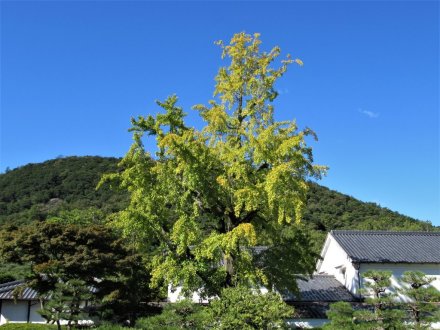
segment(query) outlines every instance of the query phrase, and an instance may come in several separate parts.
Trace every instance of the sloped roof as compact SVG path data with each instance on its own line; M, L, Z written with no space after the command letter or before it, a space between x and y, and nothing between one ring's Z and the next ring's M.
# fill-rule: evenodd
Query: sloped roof
M356 300L344 286L331 275L314 275L313 278L309 278L308 280L298 280L297 282L300 294L300 298L290 293L284 294L283 299L287 302L325 302L348 301L354 301Z
M331 234L353 261L357 262L384 263L440 263L440 232L406 232L384 231L364 231L332 230Z
M13 300L14 298L14 289L22 285L24 285L24 281L12 281L14 282L9 282L1 284L0 285L0 299L9 300ZM19 300L38 300L38 293L34 290L30 288L26 287L25 287L21 293L21 294L17 296L18 301Z
M291 303L294 307L294 319L327 319L326 311L327 313L330 303L314 302L307 302L305 303Z
M18 281L14 281L0 284L0 300L14 300L15 298L18 300L39 300L40 298L37 291L33 289L26 286L25 281L21 280L16 280ZM23 286L23 290L14 298L14 290L20 286ZM89 286L90 292L93 293L97 292L97 288ZM50 294L44 298L45 299L50 299Z

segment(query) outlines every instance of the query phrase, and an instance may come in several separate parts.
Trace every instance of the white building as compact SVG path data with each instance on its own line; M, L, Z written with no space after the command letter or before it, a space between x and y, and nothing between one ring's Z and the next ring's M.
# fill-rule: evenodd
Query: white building
M287 323L294 324L299 328L309 328L321 326L328 321L326 315L330 302L345 301L355 304L360 303L363 299L358 290L364 286L362 274L369 270L388 270L393 272L392 285L397 289L401 284L400 278L405 271L421 271L428 275L436 278L432 285L440 290L440 232L409 232L336 230L330 232L327 237L321 254L321 258L317 264L317 270L314 276L307 281L299 280L298 285L300 293L299 297L288 295L284 297L286 302L295 307L295 316ZM176 287L174 291L169 289L168 299L171 303L179 300L180 288ZM196 302L207 302L194 293L192 299ZM440 328L440 324L435 324L436 328Z
M401 277L405 271L420 271L436 279L430 284L440 291L440 232L406 232L384 231L359 231L335 230L328 233L321 255L322 259L318 261L316 273L332 275L356 297L362 299L359 289L364 287L364 281L362 274L370 270L386 270L392 272L391 285L394 290L402 287ZM398 294L397 300L407 301L407 297ZM440 323L434 323L431 328L440 329Z
M316 273L332 275L354 295L360 297L359 288L363 287L362 274L369 270L387 270L392 271L392 286L397 287L401 286L400 279L404 271L420 271L437 279L431 284L440 291L440 232L418 232L362 231L335 230L328 233L321 255L322 259L318 261Z
M42 309L43 300L39 299L38 293L34 290L28 287L24 286L24 281L14 281L11 282L0 284L0 326L6 323L39 323L43 324L47 321L37 312ZM88 320L80 320L79 324L92 324L94 320L90 319ZM24 288L17 294L15 294L15 290L20 287ZM60 324L67 324L67 321L62 320ZM87 304L87 302L83 302L83 304Z
M10 322L13 323L46 323L45 319L40 316L36 311L41 309L41 303L37 296L37 292L29 288L25 288L17 298L18 299L14 299L14 289L23 284L23 281L14 281L9 283L0 284L0 325Z

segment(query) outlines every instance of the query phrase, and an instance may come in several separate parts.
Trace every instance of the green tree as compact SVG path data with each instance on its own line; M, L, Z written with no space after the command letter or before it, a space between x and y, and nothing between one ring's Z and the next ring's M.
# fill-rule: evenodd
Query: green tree
M157 308L148 304L151 301L157 301L161 299L161 292L158 290L152 290L149 285L151 277L149 271L145 266L146 263L139 253L129 254L122 259L118 260L115 266L118 271L114 276L108 276L100 282L100 289L106 292L111 292L101 302L98 311L102 319L109 320L115 323L124 323L131 326L135 325L139 316L149 314L156 311Z
M405 314L401 309L400 310L393 299L397 296L391 290L391 280L392 272L390 271L369 270L362 275L364 279L364 288L363 292L367 297L365 300L368 305L372 307L372 310L366 309L354 313L356 319L361 325L360 329L369 329L388 330L405 329L403 322Z
M325 324L323 328L325 330L342 330L340 329L349 330L353 330L358 328L354 322L354 312L353 308L351 304L347 302L337 302L332 304L327 312L329 323Z
M161 315L140 319L136 326L143 329L216 329L220 330L233 329L284 329L289 327L284 320L293 316L293 308L284 303L280 295L276 293L271 292L264 294L257 291L241 286L222 289L221 297L214 299L207 307L194 303L189 300L183 300L179 302L167 305Z
M60 282L56 283L55 288L47 293L50 298L43 304L43 308L38 312L49 322L56 323L59 330L61 330L61 321L63 320L67 321L67 325L68 329L71 329L73 324L78 325L78 321L81 320L87 319L87 308L84 303L92 298L91 289L86 285L84 281L72 279L66 282Z
M223 51L222 56L230 59L230 65L219 69L213 98L208 105L195 105L206 125L200 131L185 124L183 109L177 106L177 96L172 96L163 102L156 102L166 113L132 119L134 143L120 164L122 172L105 176L102 182L109 181L130 192L130 205L120 214L119 223L127 236L136 237L140 244L147 242L157 245L152 261L152 286L164 284L182 285L184 294L202 288L207 295L218 294L222 288L240 284L251 286L268 285L272 277L262 265L255 262L252 247L262 244L271 248L283 241L288 245L288 235L279 234L286 228L292 228L300 221L306 198L308 177L319 177L326 168L313 165L312 150L306 143L306 137L315 135L310 129L299 130L294 121L276 122L274 118L275 83L285 72L290 62L303 63L299 60L285 59L277 69L272 66L281 51L277 46L268 52L261 52L259 34L252 36L240 33L233 36L229 45L218 42ZM290 265L299 273L311 273L314 262L308 251L303 250L300 257L301 263L289 258ZM154 157L145 151L142 140L145 135L155 137L158 149ZM290 278L285 286L296 290L296 278Z
M157 330L192 329L196 330L198 329L203 330L212 324L212 318L207 307L192 302L188 300L183 300L179 302L166 305L162 313L158 315L147 318L140 319L135 327L139 328L153 330Z
M418 330L425 329L430 329L431 323L440 321L440 292L430 284L436 279L434 277L430 277L419 271L408 271L403 273L402 280L404 286L397 291L411 300L405 305L408 311L411 322L406 326L409 328Z
M1 238L4 244L0 247L0 252L6 260L17 261L23 263L31 263L32 274L28 278L28 283L40 293L44 293L54 289L56 284L61 280L65 282L71 279L81 279L88 285L98 285L98 279L115 273L114 266L119 257L126 254L121 241L117 239L111 230L102 226L92 226L82 227L74 225L66 225L55 223L41 223L19 228L11 233L3 233Z
M82 281L85 286L95 288L93 299L101 302L100 307L97 311L101 314L110 309L115 319L120 320L125 318L134 322L137 316L136 311L141 301L148 301L154 293L149 288L147 283L150 277L144 266L145 262L140 256L125 246L124 241L119 238L112 229L99 225L88 226L66 225L59 223L38 223L9 232L3 232L0 236L0 253L6 261L14 261L26 264L31 264L31 273L27 278L27 285L33 288L43 297L47 296L54 292L60 292L60 283L71 283L71 281Z
M53 216L49 216L46 220L47 222L52 223L70 224L77 225L105 224L105 215L103 211L97 208L93 207L88 207L90 208L67 210L61 210L57 215Z
M210 307L211 312L214 319L214 324L213 328L221 330L234 329L284 329L289 327L284 320L293 316L293 308L284 303L280 295L274 292L264 294L245 287L239 287L223 289L220 298L212 301Z

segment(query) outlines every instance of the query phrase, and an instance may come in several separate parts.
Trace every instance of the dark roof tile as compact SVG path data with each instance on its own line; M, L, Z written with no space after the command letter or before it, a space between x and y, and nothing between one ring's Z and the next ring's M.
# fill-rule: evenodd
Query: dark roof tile
M0 300L15 300L13 299L22 300L39 300L40 296L39 296L37 291L33 289L26 286L24 281L21 280L17 281L9 282L0 284ZM24 287L22 291L14 298L14 290L20 286ZM97 292L97 289L94 287L89 287L91 293ZM50 299L50 295L45 297Z
M298 301L305 302L322 302L345 301L355 301L355 299L345 287L331 275L315 275L307 280L298 280L297 284L299 288L300 298L290 293L283 295L284 300L290 302Z
M15 299L14 294L14 289L24 285L24 281L14 281L12 282L11 282L0 284L0 299L7 300L11 300ZM34 290L30 288L26 287L25 286L23 290L18 296L17 294L17 299L20 300L37 300L38 298L38 293Z
M385 263L440 263L440 232L407 232L385 231L363 231L335 230L330 233L346 252L353 261L358 262Z
M310 302L302 303L294 302L296 303L288 303L294 307L294 316L293 314L294 319L326 319L327 317L326 313L329 308L329 303L314 302Z

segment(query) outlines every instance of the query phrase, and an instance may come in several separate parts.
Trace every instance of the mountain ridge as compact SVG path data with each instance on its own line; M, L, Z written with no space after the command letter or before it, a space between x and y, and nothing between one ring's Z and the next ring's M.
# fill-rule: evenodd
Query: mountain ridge
M95 188L102 174L118 171L117 164L121 158L94 156L70 156L53 159L40 163L31 163L0 174L0 225L20 225L36 221L42 221L52 216L56 216L63 210L68 210L90 208L100 210L106 214L119 211L124 208L128 201L128 195L121 191L112 190L107 186L97 190ZM333 229L390 230L440 230L440 227L433 226L429 221L422 221L399 213L373 203L361 201L351 196L309 181L309 191L307 199L307 205L303 217L303 222L315 231L326 232Z
M36 221L57 221L61 219L64 223L88 224L105 222L106 217L115 212L122 210L128 203L129 198L126 192L111 189L107 184L97 190L96 186L102 174L118 171L119 158L94 156L71 156L25 165L0 175L0 230L8 232ZM314 252L319 254L328 231L336 229L354 230L440 231L440 227L435 227L430 223L409 217L371 203L362 202L352 197L309 181L309 191L307 197L307 205L303 215L303 227L309 234ZM25 278L29 271L29 265L21 265L1 262L0 267L0 283Z

